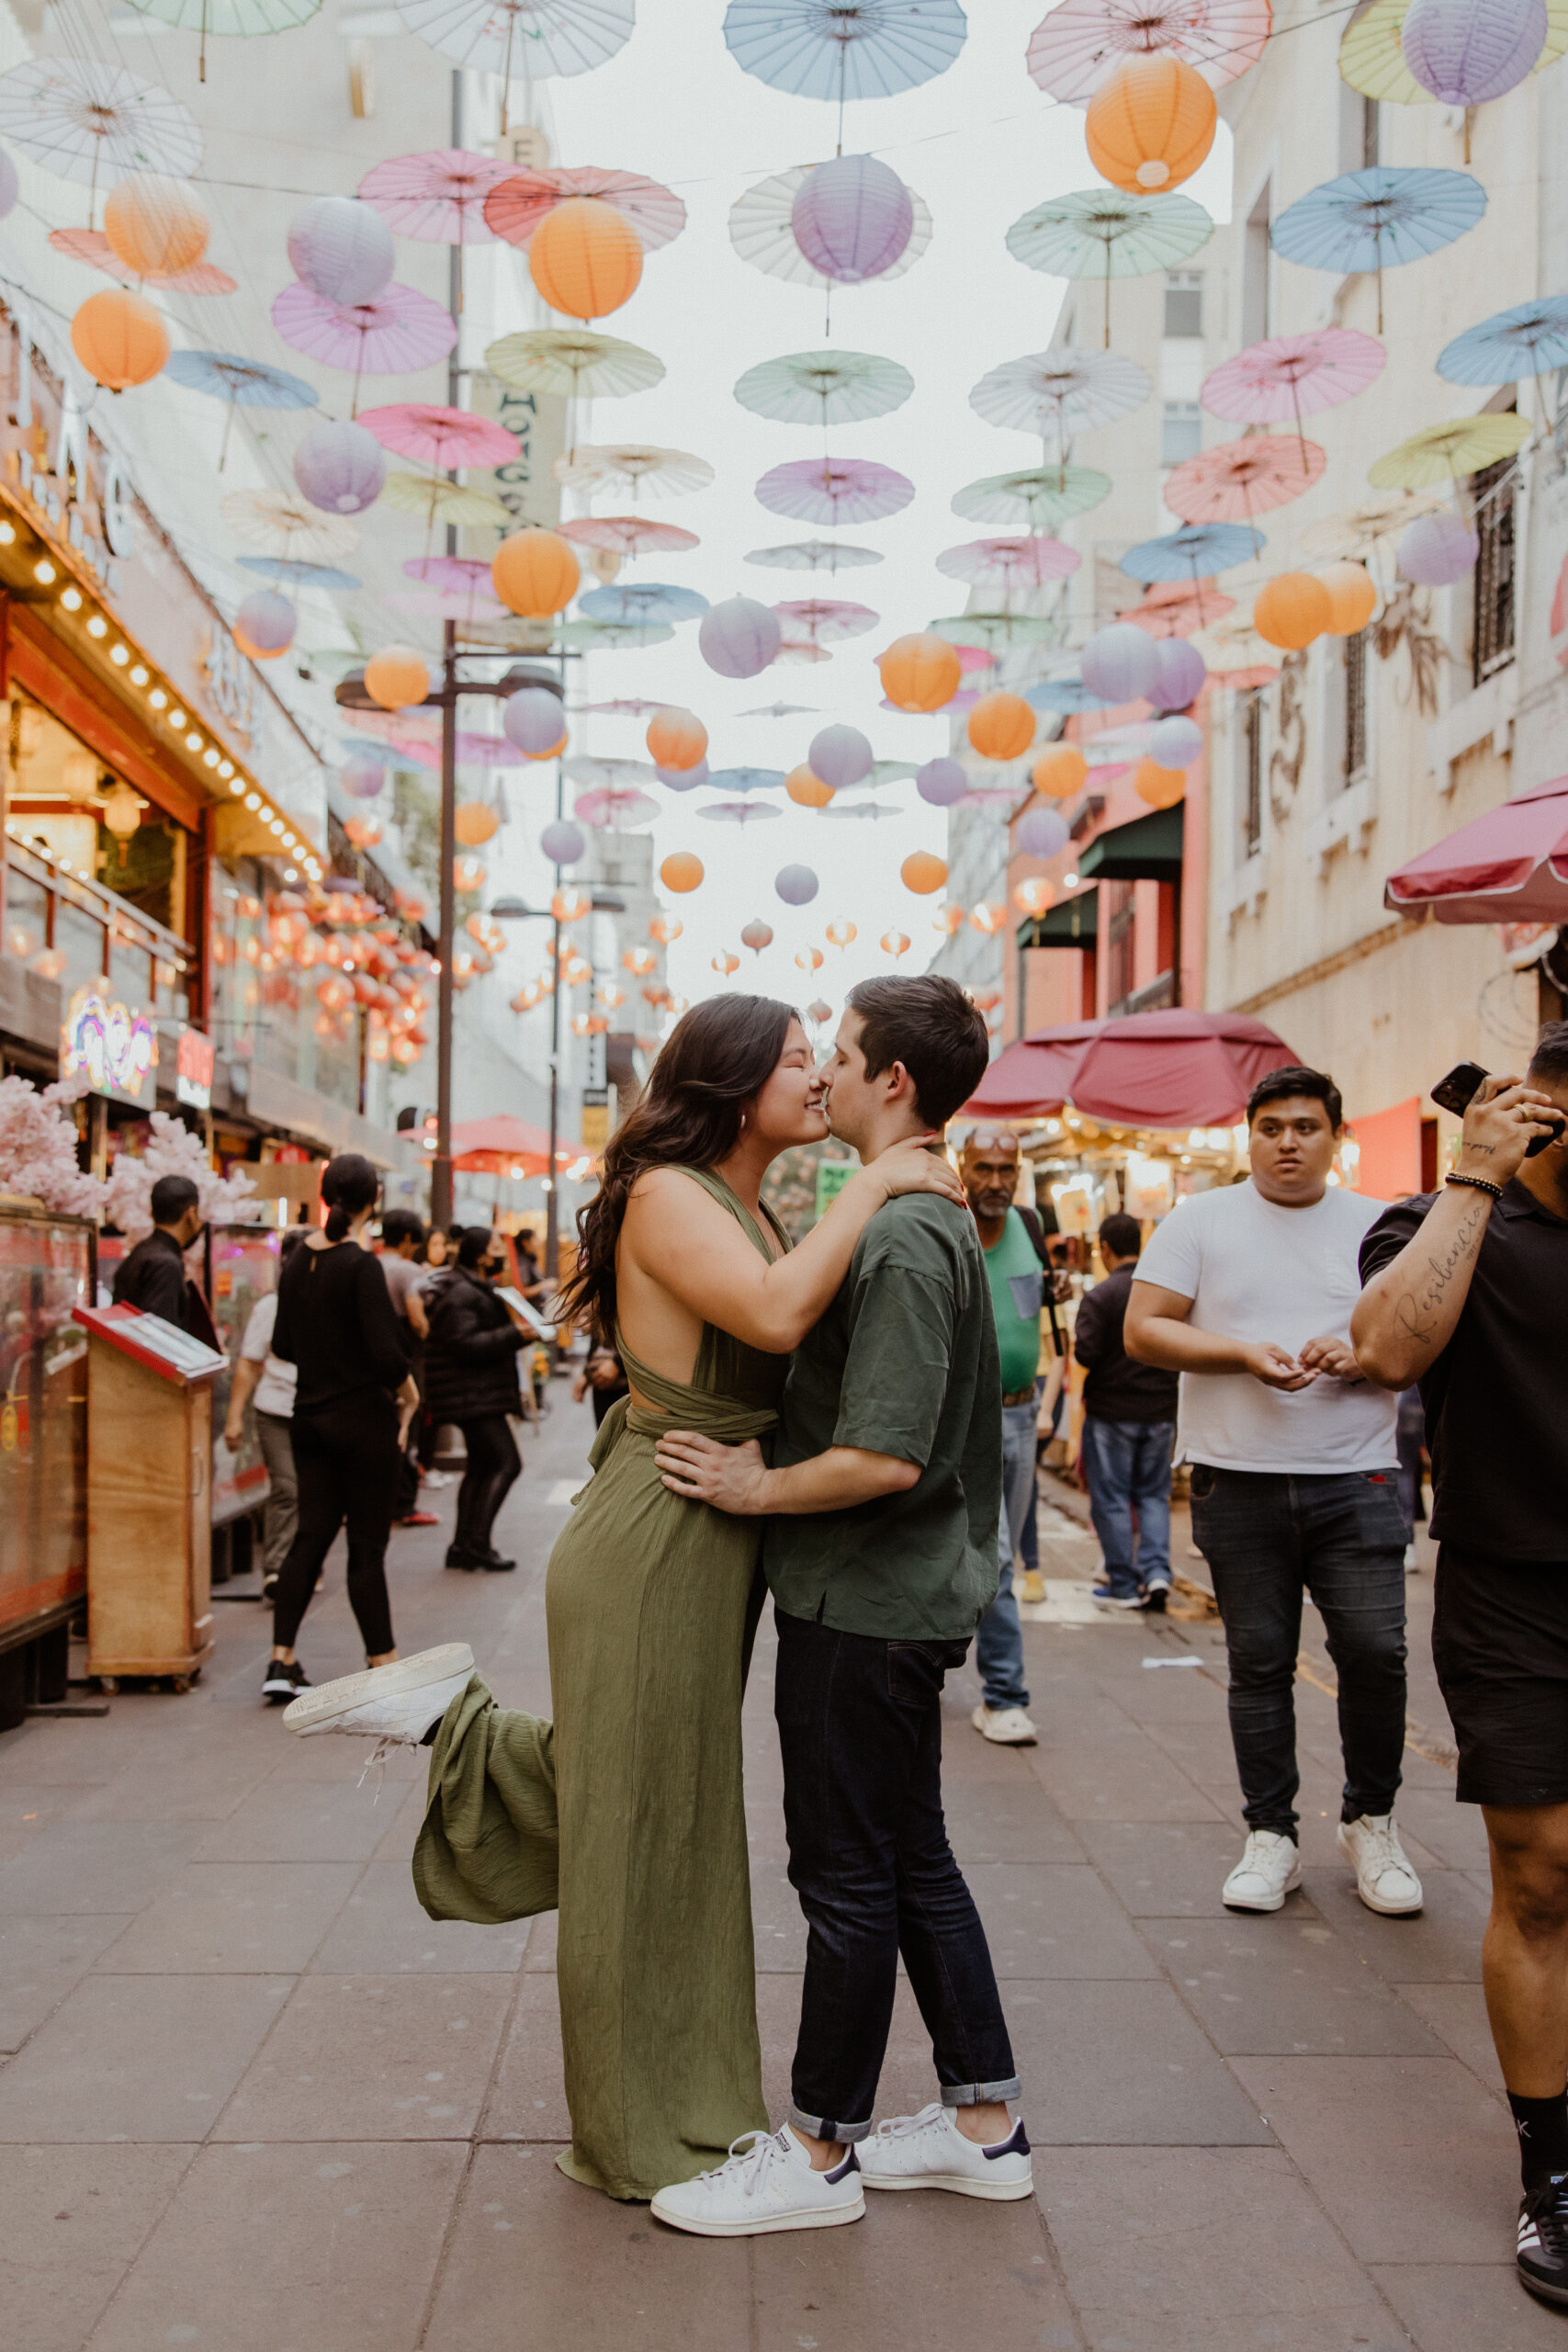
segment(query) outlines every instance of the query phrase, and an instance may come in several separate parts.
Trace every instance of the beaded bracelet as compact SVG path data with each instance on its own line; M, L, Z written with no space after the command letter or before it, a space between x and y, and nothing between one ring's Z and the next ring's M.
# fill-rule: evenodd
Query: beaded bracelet
M1457 1173L1450 1173L1444 1180L1446 1185L1477 1189L1490 1194L1494 1199L1501 1200L1504 1188L1490 1180L1476 1175Z

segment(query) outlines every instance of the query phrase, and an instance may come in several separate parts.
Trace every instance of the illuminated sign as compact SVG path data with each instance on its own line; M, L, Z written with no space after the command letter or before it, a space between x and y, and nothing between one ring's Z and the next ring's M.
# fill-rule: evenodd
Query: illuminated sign
M182 1103L198 1110L206 1110L210 1107L215 1057L212 1040L196 1029L186 1027L180 1032L176 1052L176 1099Z
M96 988L83 987L73 995L62 1035L61 1073L63 1080L85 1074L91 1091L138 1102L153 1092L148 1078L158 1060L156 1035L149 1016L118 1001L107 1001Z

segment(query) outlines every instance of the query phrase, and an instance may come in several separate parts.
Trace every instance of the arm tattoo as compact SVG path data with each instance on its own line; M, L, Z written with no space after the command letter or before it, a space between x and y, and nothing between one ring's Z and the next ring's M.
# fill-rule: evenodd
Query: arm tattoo
M1431 1317L1438 1312L1452 1279L1475 1252L1480 1230L1488 1214L1484 1203L1465 1213L1450 1246L1444 1257L1427 1256L1428 1279L1419 1290L1402 1293L1395 1304L1395 1315L1403 1332L1418 1344L1427 1344L1435 1334Z

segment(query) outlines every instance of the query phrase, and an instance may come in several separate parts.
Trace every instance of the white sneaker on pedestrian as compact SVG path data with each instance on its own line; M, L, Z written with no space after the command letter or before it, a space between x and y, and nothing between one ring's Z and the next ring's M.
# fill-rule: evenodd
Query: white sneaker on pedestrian
M1405 1548L1404 1558L1404 1566L1406 1573L1419 1573L1419 1555L1416 1543L1412 1540Z
M1392 1812L1384 1816L1363 1815L1339 1825L1337 1839L1339 1849L1355 1871L1359 1899L1372 1912L1386 1916L1406 1916L1422 1910L1424 1898L1421 1883L1403 1850Z
M728 2237L840 2225L863 2217L864 2202L855 2149L852 2146L834 2170L816 2172L804 2144L786 2123L776 2132L750 2132L735 2140L728 2162L693 2180L660 2189L651 2201L652 2215L668 2224L696 2234Z
M1253 1831L1248 1834L1242 1857L1225 1880L1221 1897L1227 1907L1270 1914L1282 1908L1286 1895L1301 1886L1299 1849L1295 1840L1280 1833Z
M859 2145L859 2156L865 2188L892 2190L934 2188L993 2201L1026 2199L1032 2192L1032 2157L1021 2118L1004 2140L987 2148L970 2141L958 2130L953 2110L935 2102L913 2115L881 2121L874 2134Z
M419 1745L465 1688L473 1671L473 1656L468 1645L455 1642L379 1668L328 1681L308 1691L287 1708L282 1722L293 1732L305 1736L326 1732L341 1732L389 1744Z
M445 1487L454 1483L454 1474L435 1469L431 1469L421 1473L421 1483L437 1489Z
M974 1727L987 1739L996 1744L1014 1746L1037 1744L1037 1732L1032 1721L1022 1708L1016 1706L993 1710L982 1703L974 1709L971 1719Z

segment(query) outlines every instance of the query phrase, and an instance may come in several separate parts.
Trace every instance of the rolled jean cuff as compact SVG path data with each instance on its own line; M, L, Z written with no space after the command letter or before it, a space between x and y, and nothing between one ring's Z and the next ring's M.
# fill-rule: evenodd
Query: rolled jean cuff
M788 2121L796 2131L813 2138L850 2145L866 2138L872 2133L873 2123L870 2119L861 2122L848 2123L807 2114L792 2103L788 2111Z
M1021 2079L1016 2075L1003 2080L988 2083L942 2086L942 2103L946 2108L959 2108L986 2103L1015 2101L1021 2098Z

